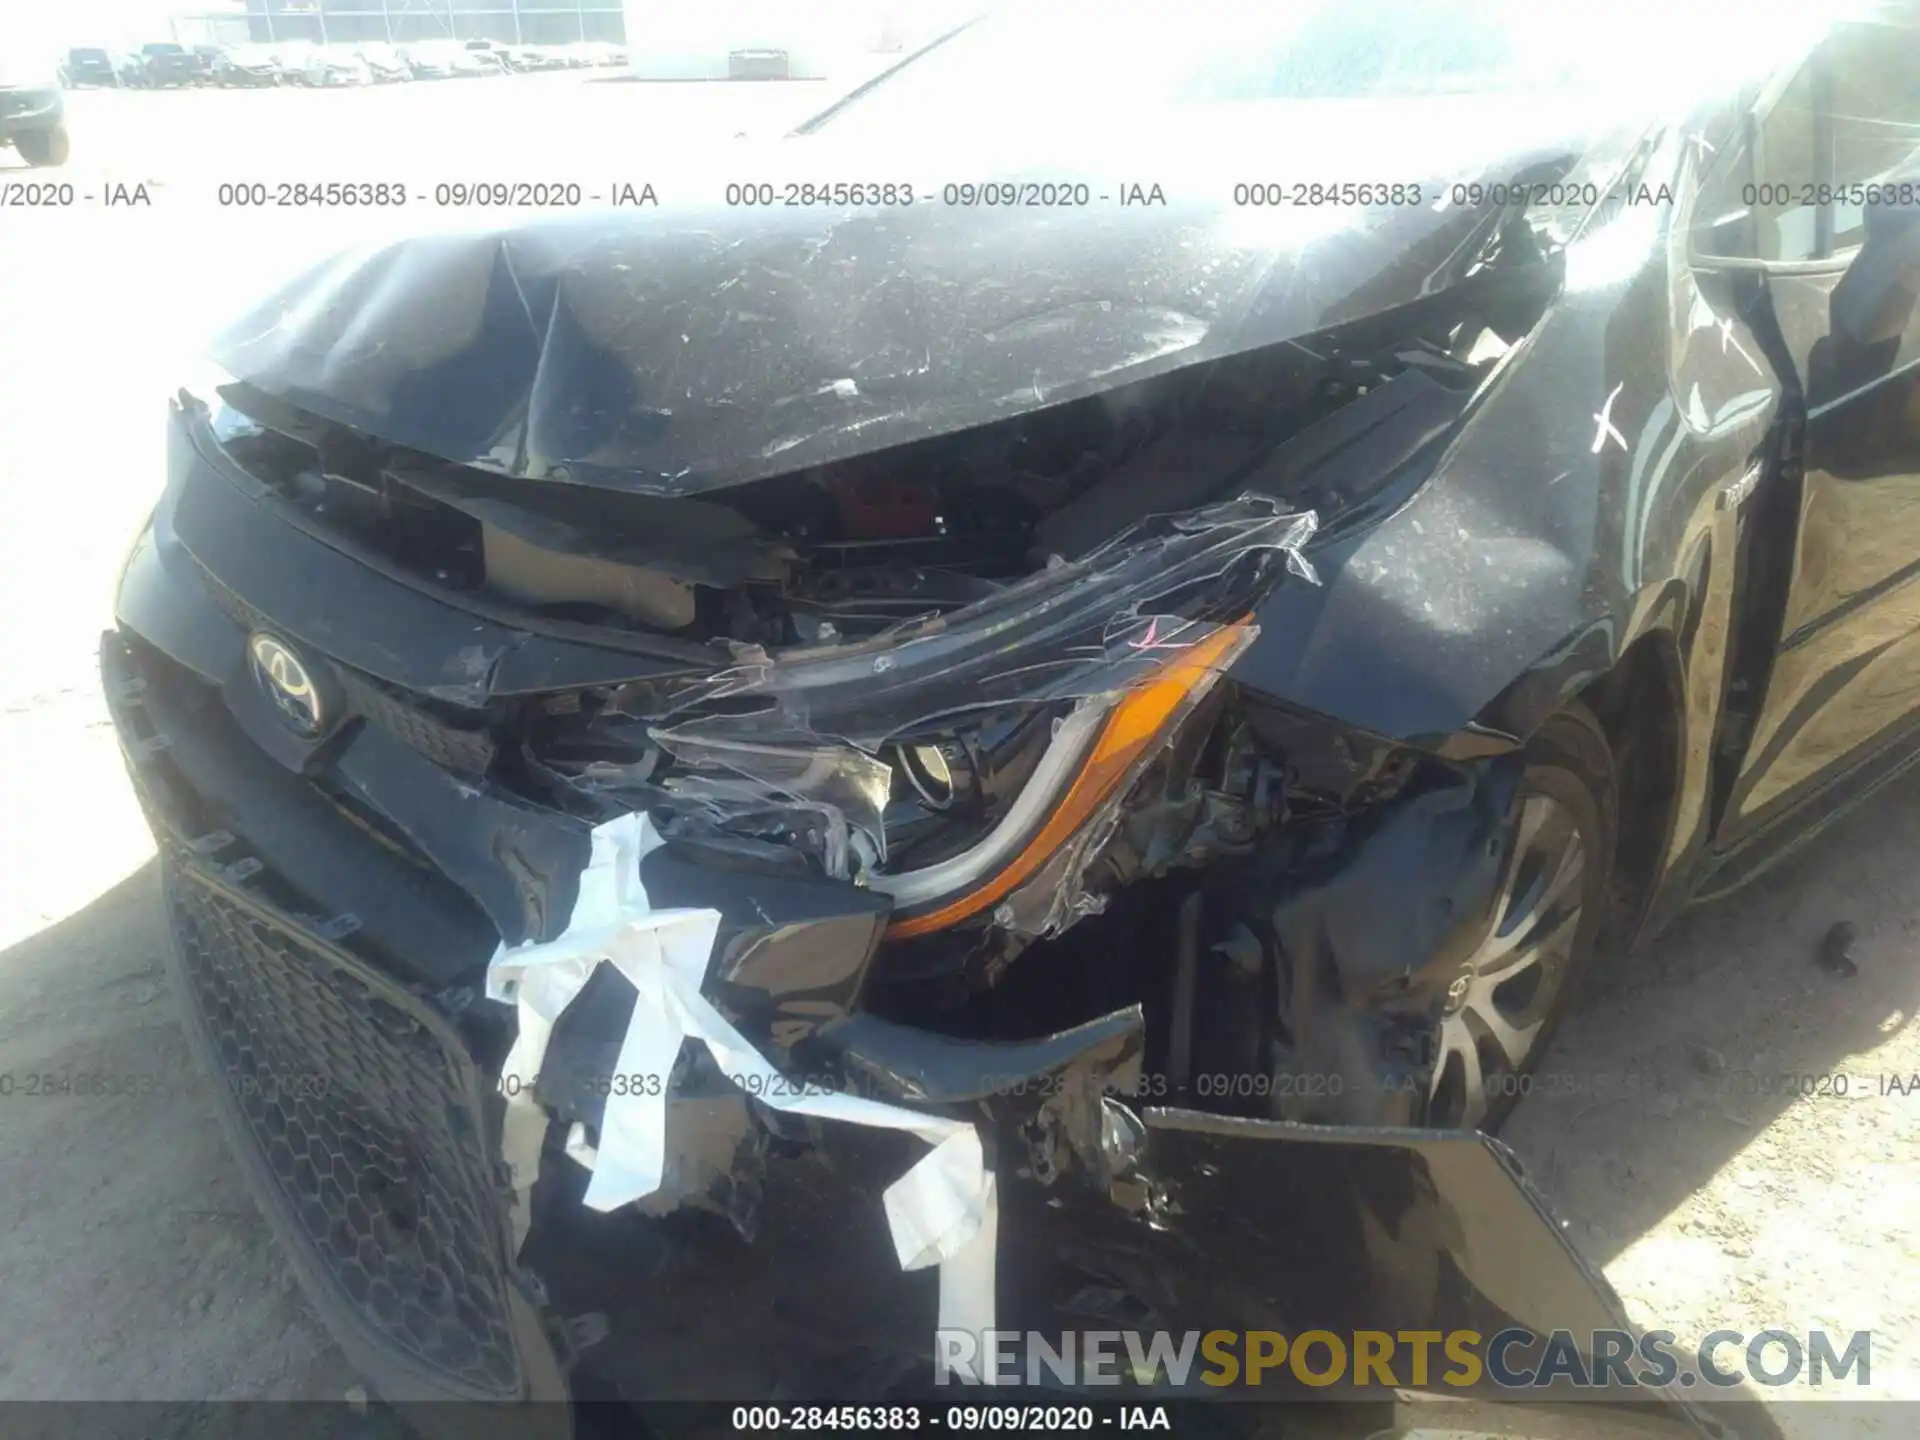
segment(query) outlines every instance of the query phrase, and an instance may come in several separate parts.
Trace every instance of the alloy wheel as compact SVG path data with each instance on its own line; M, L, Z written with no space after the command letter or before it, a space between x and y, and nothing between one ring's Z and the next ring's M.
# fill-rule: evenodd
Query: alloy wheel
M1544 1041L1547 1023L1570 976L1584 908L1588 860L1586 842L1572 809L1550 795L1534 792L1522 798L1512 844L1484 938L1465 959L1446 991L1432 1047L1434 1059L1428 1097L1428 1123L1441 1128L1476 1128L1522 1090L1527 1067Z

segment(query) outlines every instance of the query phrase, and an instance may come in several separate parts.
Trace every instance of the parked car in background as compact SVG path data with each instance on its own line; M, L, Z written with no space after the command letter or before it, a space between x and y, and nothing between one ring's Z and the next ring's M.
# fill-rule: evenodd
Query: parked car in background
M304 40L279 41L271 46L269 52L282 71L285 84L303 86L308 84L307 71L308 64L313 54L319 47L315 42Z
M497 60L452 41L431 41L406 47L404 54L415 77L425 79L471 78L501 73L502 68Z
M227 88L264 88L280 86L287 80L285 68L274 51L265 45L242 45L225 51L216 63L212 77L214 84Z
M307 56L303 71L306 85L319 88L373 84L373 70L356 49L343 45L318 46Z
M139 55L138 84L146 88L176 88L201 84L205 78L199 58L185 47L174 42L154 42L142 46Z
M207 43L194 45L191 50L198 71L199 83L205 84L212 83L218 69L228 50L227 46L218 44Z
M68 160L69 143L64 114L64 99L59 78L60 63L52 54L42 58L33 51L0 43L0 149L13 148L31 167L59 166Z
M518 60L518 47L513 47L487 39L465 41L462 48L468 56L470 63L475 62L484 67L483 73L510 73L522 68Z
M68 50L60 78L68 88L81 88L90 86L119 87L129 72L137 67L130 57L118 56L100 47L79 47Z
M393 83L413 80L414 73L407 60L395 46L381 43L359 45L356 52L368 68L375 83Z
M727 78L737 80L784 80L793 78L792 57L787 50L776 48L749 48L729 51L727 58Z
M453 79L457 73L454 62L454 51L443 42L428 42L400 47L398 52L408 65L414 79Z

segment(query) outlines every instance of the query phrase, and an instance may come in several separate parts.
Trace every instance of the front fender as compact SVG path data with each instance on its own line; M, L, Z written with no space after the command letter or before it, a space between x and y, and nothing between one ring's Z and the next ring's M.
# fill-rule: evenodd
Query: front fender
M1309 553L1322 583L1279 586L1258 611L1259 639L1240 657L1232 678L1277 700L1391 740L1437 750L1470 728L1517 742L1590 680L1610 670L1650 629L1670 628L1682 639L1682 664L1691 679L1697 616L1732 587L1739 508L1779 413L1778 379L1752 359L1758 348L1726 303L1701 294L1667 219L1652 207L1630 207L1565 252L1566 285L1536 326L1507 352L1458 419L1382 497L1380 518L1334 517Z

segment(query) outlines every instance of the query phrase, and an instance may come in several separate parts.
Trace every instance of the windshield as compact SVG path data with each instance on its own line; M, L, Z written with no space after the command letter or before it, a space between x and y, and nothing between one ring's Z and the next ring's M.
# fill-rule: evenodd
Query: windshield
M80 48L69 51L70 61L78 63L106 63L109 58L106 50L95 48Z
M152 56L178 56L186 53L182 46L172 43L154 43L143 46L143 53Z
M1592 84L1622 60L1612 33L1631 26L1610 24L1574 43L1564 9L1532 0L1180 0L1176 3L1119 0L1108 4L1042 4L987 13L816 117L801 130L862 125L877 132L911 133L915 127L952 127L957 121L1069 127L1146 108L1286 100L1400 98L1436 95L1539 93Z

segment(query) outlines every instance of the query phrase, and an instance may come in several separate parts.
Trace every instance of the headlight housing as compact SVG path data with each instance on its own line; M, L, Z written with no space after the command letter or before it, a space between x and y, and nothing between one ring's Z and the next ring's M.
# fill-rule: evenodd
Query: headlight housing
M1194 641L1138 684L1117 695L1082 701L1054 729L1052 741L1007 813L979 843L936 865L873 876L872 885L894 897L896 914L888 929L889 938L906 938L948 928L995 908L1003 899L1035 879L1104 812L1123 799L1131 783L1254 635L1252 627L1243 623L1218 628Z
M1035 882L1068 884L1076 858L1144 769L1257 632L1249 619L1260 598L1286 570L1311 577L1301 551L1315 520L1258 496L1145 523L1079 561L1055 566L968 607L855 644L828 645L774 655L748 650L734 668L687 683L636 685L585 728L628 724L662 763L601 765L598 777L643 781L619 798L652 811L664 834L766 859L786 846L806 851L828 875L855 880L894 897L892 936L906 939L976 919Z

